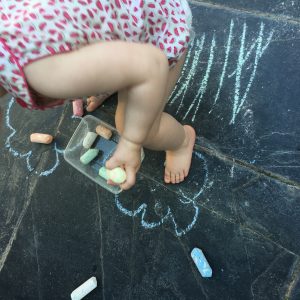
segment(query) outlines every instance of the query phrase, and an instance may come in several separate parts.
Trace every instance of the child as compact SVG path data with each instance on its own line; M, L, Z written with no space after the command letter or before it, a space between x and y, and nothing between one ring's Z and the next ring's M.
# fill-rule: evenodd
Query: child
M113 91L118 91L118 104L115 117L116 125L121 137L115 153L105 166L110 169L119 166L124 167L128 178L120 187L125 190L134 185L136 174L140 166L140 152L142 146L150 149L166 151L166 159L164 179L166 183L180 183L188 175L195 138L195 130L189 126L183 126L163 110L178 78L183 64L191 27L191 12L186 0L162 0L158 1L144 0L82 0L78 1L64 0L41 1L37 0L9 0L0 2L0 94L7 92L13 95L21 106L33 109L43 109L61 104L64 100ZM94 110L104 99L89 103L88 111Z

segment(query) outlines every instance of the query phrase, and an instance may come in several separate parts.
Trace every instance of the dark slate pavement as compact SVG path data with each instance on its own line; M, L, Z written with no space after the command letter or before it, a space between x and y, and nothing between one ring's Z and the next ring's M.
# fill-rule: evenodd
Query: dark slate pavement
M195 0L194 3L200 2L200 4L207 3L207 4L223 6L223 9L231 8L259 13L260 13L266 16L266 17L273 14L275 18L286 17L289 19L298 18L300 17L300 5L299 1L295 0L274 0L262 1L256 0L252 1L234 0L200 0L202 1Z
M27 112L9 100L5 105L5 121L0 133L0 299L69 299L73 289L92 276L97 276L98 288L85 299L298 299L300 295L299 231L300 227L299 117L299 33L300 23L284 21L245 12L247 5L240 11L195 2L192 7L196 35L180 80L166 109L184 123L194 124L198 135L190 174L187 181L177 186L165 185L162 181L164 154L147 151L135 188L117 197L96 185L74 169L63 160L62 152L80 120L71 118L71 105L44 112ZM203 250L213 270L213 278L204 280L198 273L190 257L190 252L196 246ZM32 145L28 140L29 134L35 131L49 132L55 136L55 143L50 146ZM114 98L94 114L113 125ZM257 3L254 9L261 10Z

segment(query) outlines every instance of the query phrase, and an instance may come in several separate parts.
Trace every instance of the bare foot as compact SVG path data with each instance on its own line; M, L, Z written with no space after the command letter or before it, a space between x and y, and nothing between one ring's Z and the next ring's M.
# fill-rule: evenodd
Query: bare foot
M195 131L191 126L185 125L184 128L186 135L185 141L179 149L174 151L166 151L166 155L165 174L164 179L166 183L173 183L173 184L182 182L188 174L190 167L195 140L196 136Z
M86 109L88 112L92 112L93 111L97 108L108 98L114 93L112 92L105 92L107 93L103 93L97 96L92 96L87 99L87 105Z

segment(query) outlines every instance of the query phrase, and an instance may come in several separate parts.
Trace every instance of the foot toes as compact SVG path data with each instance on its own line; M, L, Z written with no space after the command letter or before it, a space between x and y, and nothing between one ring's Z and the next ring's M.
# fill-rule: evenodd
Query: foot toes
M184 176L184 171L181 171L180 174L180 182L184 181L185 175Z
M186 170L183 171L184 177L187 177L188 175L188 171Z
M176 178L174 173L171 173L171 181L174 185L176 182Z
M178 173L175 175L176 181L176 183L180 183L180 173Z
M170 176L170 172L166 170L165 169L165 174L164 179L166 183L170 183L171 179Z

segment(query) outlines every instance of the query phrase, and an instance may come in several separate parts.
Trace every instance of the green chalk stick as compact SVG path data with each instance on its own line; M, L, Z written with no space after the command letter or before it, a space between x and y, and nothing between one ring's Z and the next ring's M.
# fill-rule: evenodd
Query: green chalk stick
M99 175L106 180L110 179L109 178L108 175L106 171L106 168L105 167L101 167L99 170Z
M113 181L115 183L119 184L123 183L126 179L126 173L122 168L118 167L111 170L109 170L104 167L102 167L101 169L100 167L99 174L100 176L107 180L109 179Z
M99 153L99 149L90 149L84 153L80 158L81 164L82 162L85 166L86 165L92 161L98 154Z

